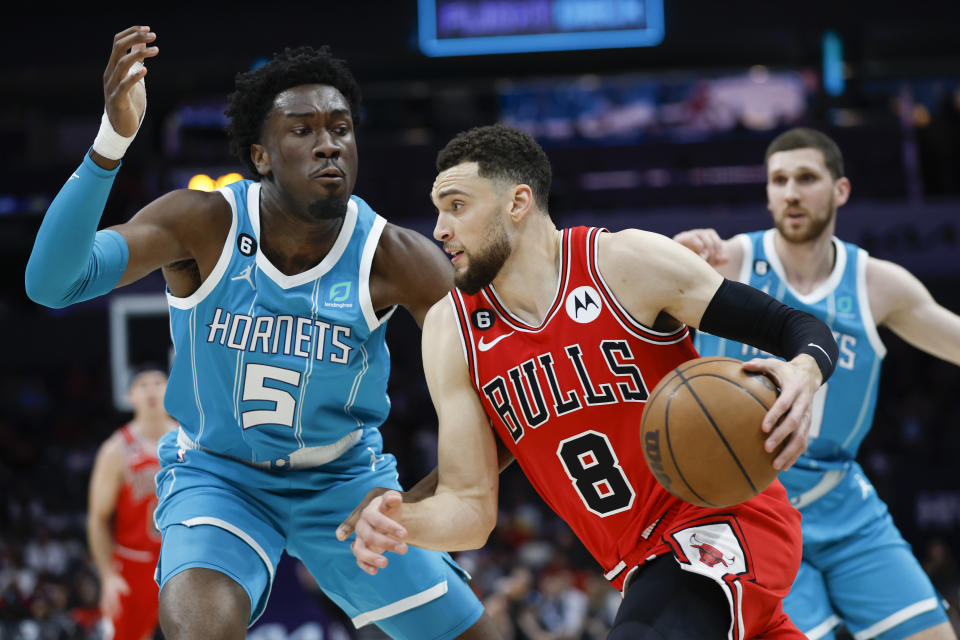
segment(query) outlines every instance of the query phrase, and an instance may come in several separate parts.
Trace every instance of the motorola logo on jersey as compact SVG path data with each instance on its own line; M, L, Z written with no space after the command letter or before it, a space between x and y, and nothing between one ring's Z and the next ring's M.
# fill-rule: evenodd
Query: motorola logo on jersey
M598 292L592 286L580 286L573 290L567 297L565 304L565 308L568 316L576 322L583 324L590 323L600 315L601 311L602 300Z
M753 269L755 273L759 276L765 276L769 271L769 263L762 259L758 259L754 261Z
M471 323L476 330L481 331L485 331L493 327L495 320L494 312L490 309L486 308L481 308L474 311L471 315Z
M241 233L238 237L237 246L240 253L245 256L252 256L257 250L257 242L253 237L245 233Z

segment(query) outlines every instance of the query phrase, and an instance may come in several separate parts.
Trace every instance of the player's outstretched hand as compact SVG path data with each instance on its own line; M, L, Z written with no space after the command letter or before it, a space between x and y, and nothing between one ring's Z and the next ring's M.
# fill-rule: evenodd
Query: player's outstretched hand
M773 466L781 470L789 469L808 447L811 416L812 399L821 382L821 373L812 357L802 354L788 363L774 358L757 358L744 363L743 370L767 373L774 379L780 389L779 397L764 417L761 430L769 434L764 445L766 451L772 452L786 440L785 446L775 458Z
M139 81L146 75L146 67L139 65L134 69L135 63L139 63L158 54L158 47L146 45L156 40L156 34L150 31L149 26L133 26L115 35L111 55L103 75L105 108L112 127L119 135L127 137L132 136L137 132L142 115L146 107L145 85Z
M362 510L355 527L356 537L351 546L359 567L373 576L378 570L387 566L388 562L384 554L387 550L403 555L407 550L407 545L404 540L408 534L402 524L402 496L398 491L390 490L375 498Z
M694 229L681 232L674 236L673 240L695 252L712 266L718 266L728 263L730 258L723 241L714 229Z

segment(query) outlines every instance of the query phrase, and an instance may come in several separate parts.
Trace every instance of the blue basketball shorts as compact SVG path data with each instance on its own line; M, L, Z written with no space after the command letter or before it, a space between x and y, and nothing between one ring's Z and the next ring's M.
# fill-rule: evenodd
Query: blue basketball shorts
M184 570L197 567L221 571L243 587L251 600L250 625L264 611L277 564L283 551L301 560L327 595L350 616L356 628L373 622L392 637L429 640L454 638L476 623L484 609L467 584L468 576L447 554L413 547L404 555L391 555L388 566L372 577L358 568L348 541L339 542L334 531L372 487L398 488L395 459L367 446L365 439L336 460L315 470L275 471L260 469L197 449L179 449L174 432L161 439L159 453L162 469L157 478L158 505L155 520L164 537L156 576L161 590L168 580Z
M812 640L835 638L834 629L840 625L846 626L856 640L871 638L898 640L947 621L941 600L910 548L894 524L885 504L880 499L858 465L854 464L837 486L818 500L801 509L803 537L803 560L796 580L784 602L784 609L798 627Z

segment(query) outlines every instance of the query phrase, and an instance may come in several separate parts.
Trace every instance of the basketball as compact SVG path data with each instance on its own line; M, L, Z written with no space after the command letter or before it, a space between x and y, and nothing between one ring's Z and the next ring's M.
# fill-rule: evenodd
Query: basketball
M761 429L762 419L777 398L778 390L767 375L742 371L743 361L725 357L705 357L685 362L663 377L653 390L643 413L641 428L642 449L648 466L661 485L675 496L689 503L710 508L719 508L742 503L767 488L778 474L772 464L781 447L769 453L764 450L763 444L767 436Z

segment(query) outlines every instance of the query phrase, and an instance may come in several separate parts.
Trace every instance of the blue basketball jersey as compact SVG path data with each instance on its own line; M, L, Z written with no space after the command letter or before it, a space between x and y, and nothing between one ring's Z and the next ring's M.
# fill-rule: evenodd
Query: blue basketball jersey
M246 179L219 190L233 211L232 224L216 267L195 293L183 299L168 294L171 334L176 353L165 399L166 410L181 424L181 432L199 447L250 462L270 462L275 469L317 459L321 448L335 443L338 450L353 445L383 422L390 407L386 390L390 360L384 337L387 315L378 318L371 302L369 284L372 261L385 221L358 197L351 197L339 235L327 256L307 272L284 276L260 251L260 184ZM379 433L374 431L368 439L379 450Z
M871 425L876 402L880 367L886 350L879 337L869 306L866 290L867 251L833 237L836 258L833 270L825 282L806 295L797 292L787 282L784 269L774 247L775 229L735 236L743 247L743 261L738 280L765 292L787 305L810 313L830 326L839 347L838 363L833 374L814 397L809 448L794 467L778 476L792 497L816 485L825 471L846 469L855 458L860 445ZM750 346L698 332L695 345L702 356L727 356L745 360L768 355Z

